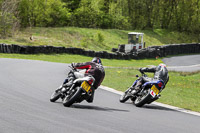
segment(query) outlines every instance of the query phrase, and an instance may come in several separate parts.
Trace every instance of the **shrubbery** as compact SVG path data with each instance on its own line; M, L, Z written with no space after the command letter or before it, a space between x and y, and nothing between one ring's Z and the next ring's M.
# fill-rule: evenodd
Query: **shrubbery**
M0 29L2 35L2 31L7 32L14 27L16 27L16 21L22 27L57 27L70 26L92 28L127 29L168 29L176 31L200 34L200 1L194 0L180 0L182 1L175 0L171 1L161 0L148 0L105 0L0 0L0 13L1 25ZM3 28L1 23L5 24ZM6 8L10 8L9 12ZM5 15L5 10L7 13Z

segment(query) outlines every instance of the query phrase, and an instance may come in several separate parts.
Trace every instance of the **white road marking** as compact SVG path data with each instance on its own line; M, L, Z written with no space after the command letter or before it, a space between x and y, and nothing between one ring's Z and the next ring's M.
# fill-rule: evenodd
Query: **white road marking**
M196 67L200 67L200 64L196 64L196 65L182 66L167 66L167 68L185 68Z
M200 116L200 113L192 111L177 107L165 104L157 102L153 102L152 104L163 107L167 108L181 112L194 115L199 116ZM124 94L123 93L122 91L118 91L112 88L111 88L104 86L101 85L100 88L107 91L120 95Z

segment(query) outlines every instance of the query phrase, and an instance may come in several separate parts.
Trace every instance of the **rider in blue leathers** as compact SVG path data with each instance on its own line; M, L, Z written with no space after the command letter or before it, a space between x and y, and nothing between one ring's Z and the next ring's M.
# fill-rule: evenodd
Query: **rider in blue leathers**
M139 71L142 73L146 72L150 72L154 73L154 77L152 78L148 78L150 77L144 76L140 77L140 78L136 85L135 84L135 88L134 86L130 86L134 89L133 93L136 94L141 89L141 85L142 85L146 82L160 80L162 80L165 84L166 85L169 79L168 71L165 64L158 64L160 65L149 68L145 67L144 68L140 68Z

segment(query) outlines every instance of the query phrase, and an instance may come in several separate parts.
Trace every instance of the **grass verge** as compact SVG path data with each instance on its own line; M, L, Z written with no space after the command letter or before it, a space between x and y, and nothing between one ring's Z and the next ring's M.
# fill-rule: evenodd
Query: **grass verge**
M193 43L198 42L198 35L194 34L190 34L182 33L166 30L161 29L147 30L141 30L129 31L113 29L94 29L71 27L58 27L54 28L50 27L46 28L42 27L35 27L33 28L27 28L17 32L13 37L5 39L0 39L0 43L14 44L27 45L35 46L42 45L58 46L67 47L74 47L83 48L88 50L103 51L108 51L110 52L112 48L118 48L119 43L120 44L127 44L128 42L128 33L131 32L140 32L144 33L144 41L146 45L146 47L151 46L178 43L176 44L183 43ZM33 37L32 41L29 37Z
M39 60L53 62L67 63L78 62L84 62L91 61L93 57L84 56L80 55L64 54L29 54L30 55L24 54L6 54L0 53L0 58L13 58L24 59ZM160 59L152 59L134 60L126 60L108 59L102 59L103 64L104 66L117 67L134 67L132 68L144 67L150 64L151 65L156 65L162 62L162 60Z

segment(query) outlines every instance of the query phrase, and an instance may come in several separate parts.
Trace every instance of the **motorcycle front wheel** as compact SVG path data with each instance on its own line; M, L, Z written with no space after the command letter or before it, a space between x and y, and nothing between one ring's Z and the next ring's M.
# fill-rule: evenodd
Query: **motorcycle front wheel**
M63 103L64 106L67 107L71 106L80 96L82 92L82 89L80 87L76 87L73 92L72 92L64 98Z
M59 90L60 91L55 91L51 96L50 101L53 102L54 102L59 99L61 95L61 91Z
M119 100L122 104L123 103L126 102L129 98L128 93L130 88L128 88L121 96Z

